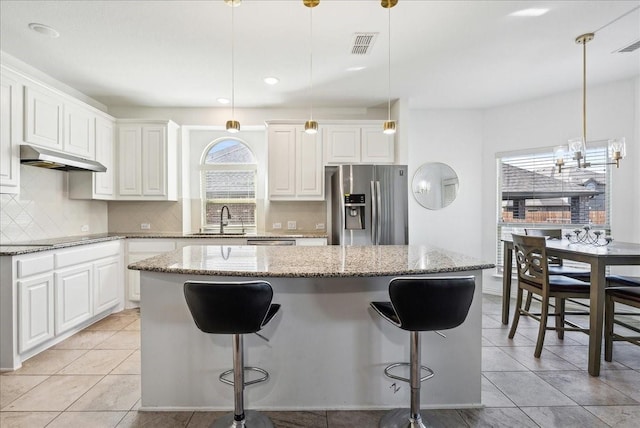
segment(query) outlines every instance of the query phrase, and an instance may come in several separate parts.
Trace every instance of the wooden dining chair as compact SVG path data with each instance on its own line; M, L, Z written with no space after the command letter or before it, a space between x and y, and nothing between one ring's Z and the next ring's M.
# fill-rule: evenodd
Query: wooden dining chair
M613 345L613 341L625 341L640 346L640 328L625 321L620 317L616 318L615 305L617 302L640 310L640 288L636 285L628 286L616 286L605 288L606 295L605 300L605 325L604 329L605 357L605 361L612 361ZM623 335L614 331L614 325L618 325L627 329L634 333ZM640 314L628 312L623 315L627 316L640 316ZM635 280L640 282L640 279Z
M513 240L518 282L517 301L513 320L509 335L510 340L514 337L520 317L524 315L539 321L539 330L534 355L537 359L541 356L546 330L556 330L559 338L564 339L564 331L580 331L586 333L590 332L588 328L583 328L572 323L568 323L565 318L566 315L588 314L588 312L565 312L565 298L589 298L590 284L567 276L549 274L548 257L546 250L546 241L544 237L518 235L513 234ZM535 313L523 307L523 294L524 290L540 296L541 302L541 313ZM555 327L547 327L548 316L555 316ZM555 301L555 313L549 313L550 301L553 297Z
M562 275L586 281L590 281L590 270L576 268L564 265L563 259L555 256L549 256L548 260L549 272L550 275ZM562 240L562 229L534 228L524 228L525 235L530 236L541 236L550 239ZM531 305L533 296L532 293L528 293L526 301L525 307L528 311ZM581 302L572 301L572 303L576 303L581 306L588 307L588 304Z

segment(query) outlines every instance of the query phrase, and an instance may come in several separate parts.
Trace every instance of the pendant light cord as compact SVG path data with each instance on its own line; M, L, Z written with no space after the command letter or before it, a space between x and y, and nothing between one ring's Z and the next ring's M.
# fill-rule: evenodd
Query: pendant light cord
M309 39L310 51L310 66L309 70L310 80L310 120L313 121L313 14L313 7L309 7L310 13L310 35Z
M586 143L587 139L586 132L587 127L586 122L586 46L587 42L586 39L583 43L583 79L582 102L583 124L583 140L585 152L584 157L584 163L586 163Z
M391 87L391 6L388 9L388 121L390 121L390 99L391 93L390 95Z
M231 78L232 88L231 102L232 106L232 120L236 121L235 120L235 96L234 77L235 73L234 71L235 67L234 60L234 11L235 7L231 4L231 64L231 68L232 74Z

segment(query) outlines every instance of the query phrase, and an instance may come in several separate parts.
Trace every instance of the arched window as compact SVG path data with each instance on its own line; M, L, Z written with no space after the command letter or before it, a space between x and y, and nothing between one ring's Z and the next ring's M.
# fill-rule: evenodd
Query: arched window
M256 232L256 189L257 163L253 154L247 145L238 139L225 138L213 142L205 151L201 165L202 213L202 230L216 232L220 230L221 218L224 224L224 231L229 233L238 232ZM226 213L221 213L224 206L228 207L231 217L229 220Z

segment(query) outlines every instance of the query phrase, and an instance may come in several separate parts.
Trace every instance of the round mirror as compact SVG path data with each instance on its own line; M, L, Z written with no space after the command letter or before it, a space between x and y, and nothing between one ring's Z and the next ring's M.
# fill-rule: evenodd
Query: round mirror
M446 207L454 201L458 193L459 183L457 174L451 167L446 164L437 162L423 164L414 175L412 183L412 192L414 197L419 204L427 209L436 210Z

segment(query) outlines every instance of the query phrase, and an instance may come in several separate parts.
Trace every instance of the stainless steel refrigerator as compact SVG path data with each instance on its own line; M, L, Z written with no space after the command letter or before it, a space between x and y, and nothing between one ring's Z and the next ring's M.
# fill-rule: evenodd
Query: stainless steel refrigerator
M408 244L408 208L407 165L341 165L334 168L331 178L330 214L331 230L331 244L338 245L397 245Z

